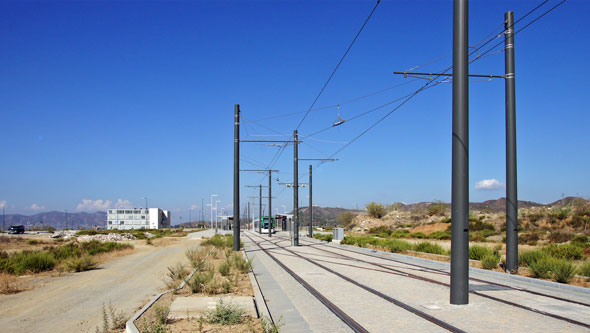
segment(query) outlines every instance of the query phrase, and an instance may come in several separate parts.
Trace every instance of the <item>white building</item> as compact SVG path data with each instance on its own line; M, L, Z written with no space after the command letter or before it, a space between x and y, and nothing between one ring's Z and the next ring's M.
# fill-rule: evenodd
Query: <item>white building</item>
M147 209L141 208L136 208L132 209L111 209L107 211L107 229L111 230L114 229L125 230L145 228L146 229L152 229L169 228L170 226L171 216L169 211L156 208L151 208Z

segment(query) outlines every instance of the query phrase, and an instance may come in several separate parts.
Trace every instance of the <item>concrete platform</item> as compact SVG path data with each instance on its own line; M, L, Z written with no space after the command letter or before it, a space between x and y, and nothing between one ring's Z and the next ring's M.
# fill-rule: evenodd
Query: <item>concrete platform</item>
M187 297L178 297L171 303L168 319L175 319L198 318L207 314L207 312L214 310L217 304L220 300L225 304L234 304L244 309L246 314L256 319L257 315L253 298L249 296L227 296L217 297L189 296Z

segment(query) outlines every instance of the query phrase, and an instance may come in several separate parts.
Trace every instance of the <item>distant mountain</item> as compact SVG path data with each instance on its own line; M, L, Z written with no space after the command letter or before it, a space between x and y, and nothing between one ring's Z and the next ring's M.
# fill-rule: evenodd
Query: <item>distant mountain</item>
M57 229L63 229L66 221L66 212L51 211L53 212L49 212L39 213L34 215L8 214L5 217L5 224L7 229L11 225L23 225L28 229L32 229L33 227L40 228L44 226L51 226ZM107 216L106 212L99 211L94 213L78 212L80 213L67 213L67 224L68 228L77 229L88 229L92 228L96 225L103 227L105 226ZM0 217L0 224L1 222L1 215Z

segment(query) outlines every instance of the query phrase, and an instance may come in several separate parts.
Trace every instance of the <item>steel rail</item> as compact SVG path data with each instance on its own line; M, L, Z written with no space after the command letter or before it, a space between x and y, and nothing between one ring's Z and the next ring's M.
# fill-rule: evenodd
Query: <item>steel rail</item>
M260 248L260 249L272 259L283 269L288 273L298 282L340 319L354 331L357 332L370 332L362 326L329 300L298 275L281 262L273 255L268 250L264 248L258 243L251 238L248 234L244 233L244 235Z
M288 252L337 276L344 280L357 286L369 292L386 300L387 301L428 321L451 332L466 332L458 328L441 320L415 308L394 298L380 292L366 285L360 283L317 262L308 258L302 256L295 252L268 240L256 235L258 237L262 239L262 241L266 241ZM249 236L245 236L251 239Z

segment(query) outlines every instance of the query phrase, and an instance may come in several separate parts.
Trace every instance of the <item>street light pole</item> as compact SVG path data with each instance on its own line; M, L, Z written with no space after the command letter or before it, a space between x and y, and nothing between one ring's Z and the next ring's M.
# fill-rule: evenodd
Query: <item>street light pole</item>
M312 189L312 166L310 163L309 168L309 228L308 237L313 238L313 210Z
M293 246L299 246L299 214L298 191L299 188L298 181L298 132L296 129L294 132L294 142L293 140L294 148L294 174L293 178L294 196L294 224L295 226L293 232L294 237L293 242Z
M234 178L233 213L233 247L234 251L240 251L240 216L239 212L240 208L239 181L239 158L240 138L239 134L240 116L240 109L239 104L235 104L234 111Z
M217 197L219 195L213 194L211 195L210 212L210 227L212 230L213 226L213 197Z
M222 201L220 200L216 200L215 205L215 231L216 235L218 231L218 203Z

